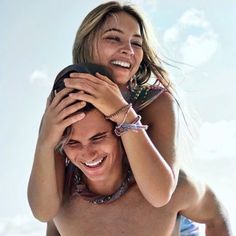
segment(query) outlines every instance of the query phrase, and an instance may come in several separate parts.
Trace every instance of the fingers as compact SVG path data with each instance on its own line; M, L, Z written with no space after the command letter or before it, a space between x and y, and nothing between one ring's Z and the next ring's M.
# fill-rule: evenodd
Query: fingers
M85 117L85 113L80 113L76 114L72 116L68 117L68 118L63 120L62 125L65 127L67 127L81 120Z
M65 85L67 88L71 88L79 90L81 90L87 93L94 94L94 93L96 89L99 85L89 80L80 78L81 79L66 79L64 80L65 84Z
M115 83L109 78L108 77L101 74L97 72L96 75L97 76L90 75L92 74L82 73L71 73L70 76L71 78L76 79L83 79L88 80L96 84L100 84L102 85L105 83L103 82L110 84L110 85L114 85Z
M110 79L108 77L101 74L97 72L96 75L99 79L109 84L110 85L115 85L115 83Z
M83 100L82 102L77 102L74 104L65 108L60 112L58 116L59 120L63 120L72 115L73 115L73 113L77 112L83 108L86 104ZM79 113L81 117L82 115L83 117L83 113Z
M52 107L56 107L60 102L63 98L64 97L69 94L69 93L73 91L74 90L70 88L66 88L64 89L63 89L59 92L55 94L55 96L52 101L51 106Z
M79 102L77 100L72 98L73 97L68 96L66 97L59 102L55 108L58 113L65 109L67 107L74 103L75 103ZM83 104L82 102L81 104Z
M52 119L56 122L61 122L65 119L81 109L85 106L86 106L86 102L84 101L78 101L78 99L74 99L74 98L69 96L70 92L74 90L70 88L65 88L56 94L49 108L47 113L49 112L51 119ZM75 116L78 118L76 120L83 118L83 114ZM82 92L81 90L80 94Z
M77 93L70 93L69 96L74 99L77 100L79 100L84 101L89 103L94 104L94 101L95 97L89 94L79 92Z
M97 77L93 76L92 74L84 73L71 73L70 76L70 78L75 79L83 79L88 80L96 84L99 84L99 79L98 81Z

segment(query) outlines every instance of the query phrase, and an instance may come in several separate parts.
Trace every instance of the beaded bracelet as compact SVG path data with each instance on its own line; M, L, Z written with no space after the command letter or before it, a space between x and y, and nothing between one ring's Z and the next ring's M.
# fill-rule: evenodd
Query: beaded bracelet
M139 114L135 120L133 120L135 121L129 124L125 123L121 123L120 125L116 126L114 131L117 136L121 136L124 133L130 130L134 131L135 132L136 132L141 129L147 130L148 126L149 125L142 125L140 121L141 120L141 116Z

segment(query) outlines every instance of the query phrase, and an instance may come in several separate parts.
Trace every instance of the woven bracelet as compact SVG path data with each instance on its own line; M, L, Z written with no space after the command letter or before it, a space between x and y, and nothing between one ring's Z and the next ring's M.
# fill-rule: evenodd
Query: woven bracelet
M148 125L142 125L140 121L142 116L138 115L134 122L130 123L131 124L124 123L117 126L116 127L114 131L117 136L121 136L124 133L130 130L137 132L138 130L142 129L146 130L148 129Z

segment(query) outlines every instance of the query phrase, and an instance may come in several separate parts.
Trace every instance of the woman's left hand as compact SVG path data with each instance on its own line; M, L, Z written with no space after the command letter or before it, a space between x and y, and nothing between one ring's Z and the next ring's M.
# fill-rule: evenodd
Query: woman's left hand
M77 89L85 93L72 93L68 95L75 99L88 102L92 104L106 116L111 115L123 106L127 104L120 91L118 86L112 81L109 78L98 73L94 76L90 74L84 73L71 73L69 79L65 79L65 87L70 88Z

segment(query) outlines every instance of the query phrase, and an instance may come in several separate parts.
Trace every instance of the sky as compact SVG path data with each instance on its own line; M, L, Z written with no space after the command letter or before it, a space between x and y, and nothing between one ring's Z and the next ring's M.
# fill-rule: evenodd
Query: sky
M44 225L33 219L27 201L26 188L32 164L38 129L40 120L45 108L46 100L56 74L63 68L72 63L71 52L75 34L83 18L91 9L105 1L51 0L32 1L28 0L0 0L0 7L2 11L0 17L1 38L0 47L0 94L1 98L0 135L1 158L0 173L1 198L0 205L0 235L42 235ZM165 65L175 85L179 88L189 110L196 115L199 124L197 128L199 135L193 148L194 152L189 161L194 173L213 188L229 210L231 220L236 224L235 185L236 176L235 172L236 160L236 101L235 96L236 82L235 78L236 70L236 29L235 0L222 1L218 0L189 0L173 1L167 0L145 1L135 0L130 2L138 5L146 16L152 28L157 39L156 45L162 59L172 66Z

